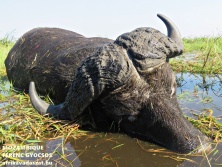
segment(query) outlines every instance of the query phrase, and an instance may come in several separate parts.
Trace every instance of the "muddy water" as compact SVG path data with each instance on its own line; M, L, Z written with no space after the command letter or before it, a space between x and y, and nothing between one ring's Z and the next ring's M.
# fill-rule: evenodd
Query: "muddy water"
M36 151L36 153L40 152L45 153L53 153L52 158L41 158L43 159L35 158L31 159L27 157L23 160L36 161L40 161L42 160L52 162L54 166L72 166L76 167L80 166L87 167L97 167L104 166L111 167L115 166L122 167L166 167L166 166L173 167L187 167L198 166L205 167L212 166L214 167L222 165L222 144L214 145L215 149L207 156L187 156L176 154L154 144L134 139L123 134L103 133L98 133L88 132L86 136L78 139L70 139L63 144L63 139L57 139L43 142L38 144L44 147L44 149L40 151ZM180 103L183 110L186 115L191 115L190 112L200 112L201 109L206 108L214 110L214 115L219 118L222 116L222 84L221 80L222 76L212 76L214 77L186 74L177 74L178 87L177 92Z
M47 141L40 144L45 149L34 153L43 153L45 154L54 152L53 157L51 158L29 158L31 157L22 158L23 160L36 161L41 161L48 162L52 163L52 166L56 166L93 167L104 167L102 166L111 167L135 167L167 167L165 166L174 167L191 167L195 166L206 167L210 166L215 167L222 163L222 145L218 145L216 150L214 150L211 154L207 156L209 160L203 156L187 156L176 154L153 144L135 139L129 137L123 134L99 133L93 133L89 132L88 135L77 140L72 139L66 142L64 146L62 144L62 139L59 139ZM211 162L209 166L208 160Z

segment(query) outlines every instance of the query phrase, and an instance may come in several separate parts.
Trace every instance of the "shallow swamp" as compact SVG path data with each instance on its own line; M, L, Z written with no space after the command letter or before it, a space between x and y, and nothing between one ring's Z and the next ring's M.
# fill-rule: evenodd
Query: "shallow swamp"
M39 145L43 146L44 150L39 150L36 152L50 153L54 152L52 158L42 158L45 160L65 166L142 166L157 166L159 167L168 165L173 166L222 166L222 145L215 143L215 147L211 154L198 156L190 155L182 155L171 152L154 144L134 139L123 134L85 132L85 135L73 139L73 138L68 139L64 142L64 137L56 138L50 138L43 140L30 142L29 145ZM222 95L222 75L205 75L186 73L178 73L176 76L178 86L177 90L177 94L182 110L186 116L193 117L203 112L209 112L221 122L222 122L222 105L221 101ZM11 104L1 99L1 114L5 114L7 111L6 106ZM1 96L8 96L7 89L10 89L10 85L5 83L1 91ZM26 160L30 160L30 158L27 157L19 159ZM34 158L33 161L39 161L42 159ZM2 82L7 82L3 76ZM4 127L7 131L7 122ZM13 95L11 101L14 101ZM27 150L23 150L23 152L27 152ZM13 112L14 108L10 111Z
M0 166L13 166L9 164L5 164L6 161L21 162L29 161L36 162L42 162L46 164L49 162L48 166L84 166L88 167L95 166L113 166L122 167L135 166L142 167L153 166L157 167L174 166L182 167L199 166L222 166L222 75L212 72L212 67L220 73L218 66L213 67L211 61L218 61L210 58L213 55L206 54L205 58L201 58L201 65L198 66L200 56L194 56L188 56L184 59L190 63L187 70L181 65L175 67L175 63L181 63L181 58L171 63L176 74L177 86L177 96L182 110L185 116L198 128L213 138L215 141L213 150L209 153L201 155L195 155L189 154L187 155L177 154L154 144L126 136L126 134L83 131L79 129L77 124L70 124L69 122L52 120L50 118L39 116L30 104L29 98L26 93L19 93L12 90L11 86L6 77L5 69L1 70L0 85ZM4 149L3 146L42 146L40 150L16 150L11 147ZM22 157L2 156L6 153L28 153L36 156ZM204 72L209 74L198 74L200 68L207 70ZM52 156L38 157L39 153L46 155L50 154ZM191 65L196 67L197 71L190 70ZM205 48L201 53L208 51ZM189 47L185 43L185 49ZM46 100L51 101L46 96ZM202 50L196 47L196 50ZM37 165L28 165L32 167Z

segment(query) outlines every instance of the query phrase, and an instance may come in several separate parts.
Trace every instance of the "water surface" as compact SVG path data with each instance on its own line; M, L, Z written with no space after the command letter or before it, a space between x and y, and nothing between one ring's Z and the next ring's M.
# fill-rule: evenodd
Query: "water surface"
M177 91L177 95L182 108L185 113L185 114L189 115L189 111L194 110L197 112L203 111L203 109L209 109L213 110L213 115L216 117L221 117L222 115L222 75L204 75L196 74L184 73L180 73L176 75L178 86Z

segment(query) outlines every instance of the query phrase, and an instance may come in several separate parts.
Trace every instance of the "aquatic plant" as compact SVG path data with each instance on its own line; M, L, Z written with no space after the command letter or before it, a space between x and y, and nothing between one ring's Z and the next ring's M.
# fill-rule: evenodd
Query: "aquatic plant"
M203 112L200 114L193 114L194 116L193 118L189 117L186 118L193 124L193 125L199 129L208 136L212 138L215 142L221 142L222 140L222 123L217 120L213 115L213 110L211 109L203 109Z

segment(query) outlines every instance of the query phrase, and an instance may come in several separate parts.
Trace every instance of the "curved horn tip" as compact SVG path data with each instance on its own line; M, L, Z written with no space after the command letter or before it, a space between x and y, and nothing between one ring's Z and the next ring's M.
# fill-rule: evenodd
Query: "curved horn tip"
M32 104L33 107L42 115L46 114L47 110L49 106L49 104L48 104L39 97L36 91L35 84L32 80L29 85L29 92L30 100Z
M164 17L164 15L159 13L156 15L159 17Z
M157 17L158 17L163 21L169 20L167 21L171 20L170 19L164 15L159 13L158 12Z
M169 18L162 14L157 14L157 15L165 24L167 28L168 32L168 37L175 39L180 41L181 40L181 36L179 31L177 27Z
M157 15L162 21L162 19L166 20L171 21L168 17L162 14L158 13Z
M170 38L174 40L179 44L181 48L183 48L183 44L182 40L181 35L177 27L169 18L162 14L160 14L158 13L157 15L165 24L167 28L168 36Z

